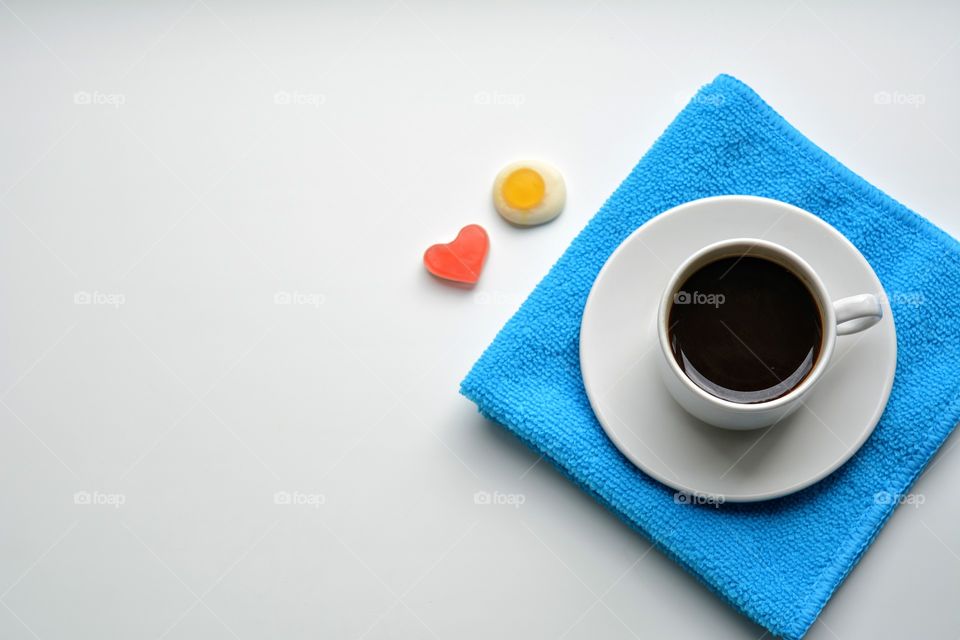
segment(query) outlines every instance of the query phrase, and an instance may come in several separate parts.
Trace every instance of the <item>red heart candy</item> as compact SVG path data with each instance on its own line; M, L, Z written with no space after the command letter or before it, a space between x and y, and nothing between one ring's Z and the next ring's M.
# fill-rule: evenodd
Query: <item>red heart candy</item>
M462 228L453 242L445 244L435 244L427 249L423 259L426 269L435 276L444 279L474 285L479 279L489 248L489 239L485 230L480 225L472 224Z

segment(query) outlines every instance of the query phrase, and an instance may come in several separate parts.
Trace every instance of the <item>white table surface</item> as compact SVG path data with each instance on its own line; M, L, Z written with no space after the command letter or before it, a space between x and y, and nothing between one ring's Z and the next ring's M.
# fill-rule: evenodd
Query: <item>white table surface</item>
M338 6L323 3L190 0L145 3L2 0L0 7L3 144L0 150L0 232L4 321L0 419L0 638L40 638L760 638L765 632L732 610L458 395L458 382L507 318L696 89L722 71L748 82L800 129L864 177L959 237L960 6L885 2L835 8L826 2L687 3L656 7L621 1L462 4L401 0ZM900 508L809 633L809 638L960 637L960 457L954 436L915 487L918 503ZM491 211L489 183L501 164L525 155L546 158L563 169L569 188L568 208L555 223L533 230L511 229ZM493 248L481 282L473 293L441 285L421 269L421 252L473 221L489 229ZM519 505L477 505L477 491L498 492ZM293 304L274 304L287 291Z

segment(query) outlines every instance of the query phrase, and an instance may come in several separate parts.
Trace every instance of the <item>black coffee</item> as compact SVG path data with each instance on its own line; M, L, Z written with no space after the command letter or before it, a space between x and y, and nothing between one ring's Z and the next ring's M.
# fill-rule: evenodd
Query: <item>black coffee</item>
M760 403L783 396L799 385L815 365L821 347L822 321L817 302L805 284L788 269L767 259L747 256L723 258L707 264L691 275L679 288L669 314L669 336L671 349L679 366L694 383L712 395L736 403Z

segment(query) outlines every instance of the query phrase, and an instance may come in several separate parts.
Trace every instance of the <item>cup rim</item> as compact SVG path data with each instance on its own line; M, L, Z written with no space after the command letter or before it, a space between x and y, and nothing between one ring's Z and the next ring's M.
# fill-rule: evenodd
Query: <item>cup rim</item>
M691 254L673 273L664 290L659 303L657 322L657 333L661 351L671 371L687 389L704 400L719 407L744 414L764 412L781 408L798 400L814 385L824 372L833 352L836 338L836 320L833 305L825 286L820 278L810 265L798 255L782 245L758 238L741 237L727 239L712 243ZM784 395L768 401L753 403L736 403L711 394L694 383L681 369L669 345L668 319L676 291L696 263L711 254L717 254L718 259L724 257L721 252L731 250L735 256L737 248L745 248L744 256L756 248L760 248L782 260L781 265L789 269L803 281L813 295L820 311L823 325L820 353L814 366L801 383Z

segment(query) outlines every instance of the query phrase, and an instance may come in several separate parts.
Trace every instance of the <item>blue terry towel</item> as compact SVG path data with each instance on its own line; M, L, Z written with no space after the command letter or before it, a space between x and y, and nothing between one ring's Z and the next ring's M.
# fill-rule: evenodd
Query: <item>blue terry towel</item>
M461 392L476 403L483 414L505 426L740 611L778 636L800 639L891 514L896 500L876 500L876 495L904 495L960 418L960 243L859 177L801 135L746 85L724 74L698 92L576 239L492 343L462 383ZM898 339L898 361L893 391L881 422L861 450L834 474L802 492L777 500L752 504L726 504L719 508L674 503L673 492L636 469L609 441L592 413L579 372L579 328L584 305L597 273L617 246L635 229L660 213L686 201L722 194L750 194L783 200L817 215L841 231L866 256L891 298ZM903 292L910 292L910 304L896 304Z

